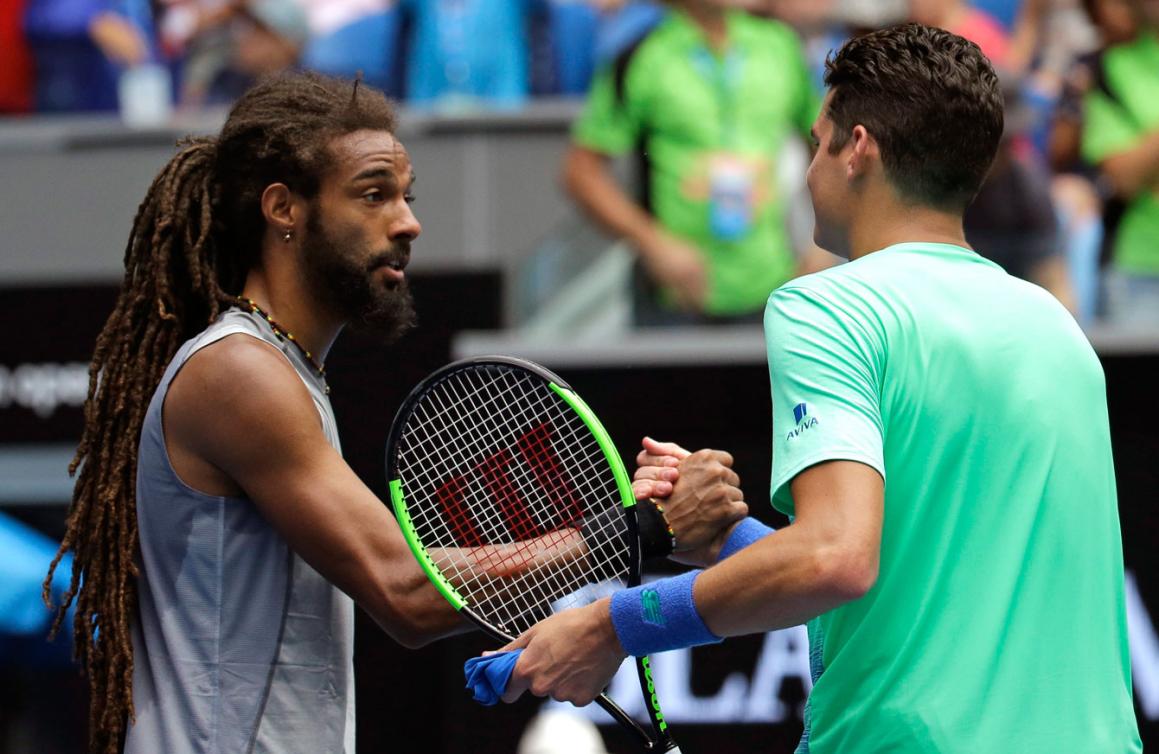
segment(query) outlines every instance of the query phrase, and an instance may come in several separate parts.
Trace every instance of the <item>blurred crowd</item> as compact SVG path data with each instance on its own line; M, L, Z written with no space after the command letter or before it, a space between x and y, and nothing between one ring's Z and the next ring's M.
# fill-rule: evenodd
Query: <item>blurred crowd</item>
M1007 133L991 176L966 218L967 236L980 253L1053 292L1085 325L1099 320L1159 326L1159 0L669 0L663 4L644 0L7 0L0 8L0 113L108 111L199 107L226 104L261 74L297 67L364 79L413 107L455 112L476 108L518 108L533 97L590 95L585 124L573 131L573 144L597 156L613 156L640 124L601 120L600 71L616 70L629 52L675 13L701 23L703 7L714 4L792 31L790 55L803 60L803 77L784 58L771 69L810 83L814 93L781 114L787 130L808 135L807 104L819 104L825 55L852 34L910 19L949 29L976 42L1000 70L1007 100ZM599 177L582 153L571 165L572 194L608 228L630 235L587 203L583 181ZM651 271L663 275L669 302L682 300L681 282L671 275L680 250L670 237ZM723 244L750 220L714 203L709 234ZM714 300L728 311L729 294L688 286L685 292L711 313ZM711 174L707 191L739 174L735 163ZM622 71L607 85L621 98ZM798 262L810 256L796 241L792 250Z

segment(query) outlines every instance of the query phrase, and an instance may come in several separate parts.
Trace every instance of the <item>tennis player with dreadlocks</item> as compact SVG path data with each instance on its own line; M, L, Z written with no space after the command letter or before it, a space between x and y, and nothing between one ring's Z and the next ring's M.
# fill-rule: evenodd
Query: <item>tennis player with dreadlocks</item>
M375 90L312 76L289 76L261 83L237 101L219 137L190 139L157 176L138 212L126 252L124 286L93 357L85 430L73 465L79 474L62 553L71 548L77 557L66 605L76 597L76 649L90 679L90 750L101 753L180 754L354 752L353 599L402 644L414 646L461 629L459 619L424 577L388 511L342 460L322 362L344 324L356 323L395 338L412 324L414 314L403 271L421 227L411 210L413 173L407 152L394 136L395 117L388 101ZM726 455L705 452L699 469L717 476L721 493L715 513L673 517L678 536L691 546L745 513L723 482L734 480ZM665 494L667 482L659 478L636 485L639 495Z

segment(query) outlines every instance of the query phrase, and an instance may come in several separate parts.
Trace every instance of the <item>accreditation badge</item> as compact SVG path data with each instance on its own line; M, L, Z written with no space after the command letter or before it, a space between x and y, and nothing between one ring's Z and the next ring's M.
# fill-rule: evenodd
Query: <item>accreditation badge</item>
M709 208L710 230L717 239L728 241L737 240L747 234L753 223L757 177L756 165L737 156L716 153L709 161L708 169L709 189Z

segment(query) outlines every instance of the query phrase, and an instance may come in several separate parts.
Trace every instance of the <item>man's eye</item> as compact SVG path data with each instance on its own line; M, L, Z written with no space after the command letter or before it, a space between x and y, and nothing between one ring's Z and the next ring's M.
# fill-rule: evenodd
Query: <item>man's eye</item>
M416 195L410 192L407 192L403 197L405 201L409 204L415 203L416 199Z
M382 200L382 192L378 190L372 190L365 192L362 196L362 198L368 201L373 202L378 202Z

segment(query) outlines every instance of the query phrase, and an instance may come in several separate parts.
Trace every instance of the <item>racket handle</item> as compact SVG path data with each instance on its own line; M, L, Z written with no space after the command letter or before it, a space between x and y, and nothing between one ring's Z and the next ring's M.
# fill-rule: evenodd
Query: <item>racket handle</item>
M595 702L615 719L619 723L637 736L644 751L653 752L662 752L666 754L681 754L681 750L671 738L666 736L662 740L658 740L650 734L605 694L601 694L595 698Z
M596 697L595 702L625 728L635 733L646 750L652 750L655 742L642 727L605 694L601 694Z

